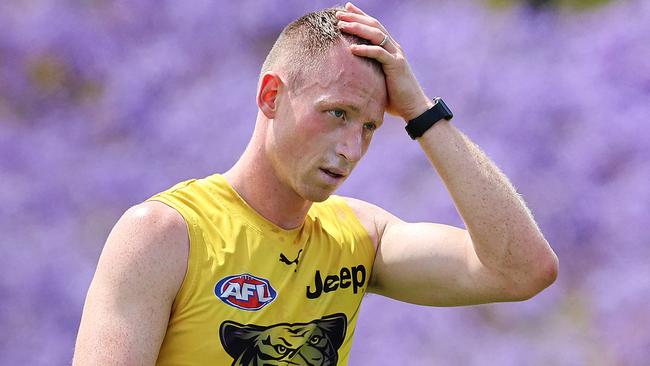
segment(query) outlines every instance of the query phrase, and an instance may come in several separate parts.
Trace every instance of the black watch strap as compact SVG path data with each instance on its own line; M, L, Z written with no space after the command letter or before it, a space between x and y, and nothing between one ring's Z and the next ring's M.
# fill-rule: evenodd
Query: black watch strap
M451 111L441 98L438 97L434 99L434 106L429 109L416 118L409 121L405 128L410 137L414 140L420 137L437 122L443 119L450 120L454 117Z

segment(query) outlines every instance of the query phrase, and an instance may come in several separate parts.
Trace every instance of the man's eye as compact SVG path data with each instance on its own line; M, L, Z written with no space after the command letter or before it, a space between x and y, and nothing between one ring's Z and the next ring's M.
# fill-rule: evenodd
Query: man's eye
M321 337L319 336L312 336L310 340L309 341L310 344L315 345L319 343L321 339Z
M364 129L369 130L367 131L372 131L376 130L377 127L375 123L369 122L364 124Z
M345 118L345 111L338 109L334 109L336 110L332 110L328 111L330 115L334 116L333 117L341 119L341 118Z

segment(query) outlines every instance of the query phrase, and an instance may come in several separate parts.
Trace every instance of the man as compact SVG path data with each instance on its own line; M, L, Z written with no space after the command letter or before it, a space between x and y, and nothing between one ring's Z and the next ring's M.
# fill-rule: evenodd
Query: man
M441 100L426 97L409 67L400 46L378 21L348 2L345 7L308 14L285 28L264 63L257 91L258 116L251 142L237 163L226 173L181 183L128 210L110 233L88 294L77 341L74 364L91 364L346 365L360 303L365 290L411 303L435 306L449 306L529 299L556 279L558 261L515 189L485 155L450 123L451 115ZM365 153L375 130L382 124L384 110L405 120L410 135L416 139L444 182L468 230L432 223L407 223L370 203L332 195Z

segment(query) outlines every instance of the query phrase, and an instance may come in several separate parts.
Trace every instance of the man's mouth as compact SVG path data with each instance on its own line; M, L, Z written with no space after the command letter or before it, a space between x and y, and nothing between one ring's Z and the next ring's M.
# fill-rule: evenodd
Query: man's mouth
M339 174L332 171L328 169L322 168L319 169L324 172L326 174L336 179L339 179L344 177L344 175L343 174Z

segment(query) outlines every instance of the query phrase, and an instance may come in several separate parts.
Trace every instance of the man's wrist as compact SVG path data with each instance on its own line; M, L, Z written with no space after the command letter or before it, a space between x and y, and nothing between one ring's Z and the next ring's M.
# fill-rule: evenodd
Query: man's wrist
M435 104L432 100L425 96L422 101L416 104L414 108L406 113L402 117L408 125L409 120L410 121L421 115L435 105Z
M442 120L450 120L453 118L453 114L447 105L441 98L438 97L433 100L433 106L415 118L408 121L405 128L410 137L414 140L420 137L436 123Z

